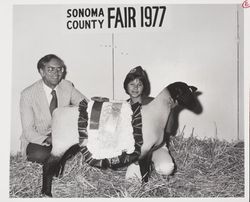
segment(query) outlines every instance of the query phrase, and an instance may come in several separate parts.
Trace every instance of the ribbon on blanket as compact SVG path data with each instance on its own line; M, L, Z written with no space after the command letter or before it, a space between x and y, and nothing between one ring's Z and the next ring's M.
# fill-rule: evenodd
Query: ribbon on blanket
M90 129L93 129L98 130L99 128L100 116L103 103L104 102L96 102L98 101L94 102L91 113L90 120Z
M136 103L130 106L133 112L132 117L132 122L131 122L133 129L133 135L135 142L134 146L135 148L134 152L127 154L126 152L122 152L122 154L116 157L111 158L97 159L93 158L92 153L88 150L87 146L81 146L81 151L85 159L85 162L92 166L105 169L106 168L110 168L114 169L128 165L138 160L141 153L141 147L143 143L142 132L141 106L141 104L140 103ZM87 111L88 103L84 100L82 100L79 105L78 132L79 130L79 144L81 144L82 143L84 139L88 139L88 135L87 128L89 120ZM92 112L90 117L95 119L94 123L99 119L100 113L99 115L97 111L93 112L94 113L96 114L92 115ZM95 102L92 107L96 107L100 109L102 105L102 102ZM94 124L94 128L98 130L98 125Z

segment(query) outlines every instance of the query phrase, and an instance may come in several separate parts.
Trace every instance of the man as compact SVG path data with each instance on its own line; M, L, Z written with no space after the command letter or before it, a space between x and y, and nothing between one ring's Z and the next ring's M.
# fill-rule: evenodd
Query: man
M45 56L38 61L37 68L42 78L21 92L20 105L20 110L22 127L21 146L22 153L24 157L26 156L29 161L40 163L44 163L48 157L52 148L51 133L51 123L52 113L55 108L72 105L77 106L84 98L87 102L89 100L75 88L71 82L63 79L66 73L66 67L63 61L55 55L50 54Z

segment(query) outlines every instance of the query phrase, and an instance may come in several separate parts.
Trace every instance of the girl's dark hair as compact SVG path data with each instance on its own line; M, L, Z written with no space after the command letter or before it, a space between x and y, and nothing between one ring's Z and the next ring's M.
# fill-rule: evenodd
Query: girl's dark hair
M127 87L129 82L133 81L135 79L139 79L143 84L143 90L142 95L145 96L149 96L150 92L150 83L146 72L142 68L141 66L138 66L134 68L126 75L125 81L124 79L123 86L124 88L126 93L128 94Z

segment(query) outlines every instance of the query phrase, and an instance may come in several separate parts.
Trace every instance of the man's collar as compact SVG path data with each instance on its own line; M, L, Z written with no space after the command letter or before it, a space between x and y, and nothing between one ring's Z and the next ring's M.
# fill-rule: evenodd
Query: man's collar
M48 92L50 94L53 89L51 89L51 88L47 86L44 82L45 81L42 81L44 90L46 91L44 92ZM55 91L57 91L58 85L54 88Z

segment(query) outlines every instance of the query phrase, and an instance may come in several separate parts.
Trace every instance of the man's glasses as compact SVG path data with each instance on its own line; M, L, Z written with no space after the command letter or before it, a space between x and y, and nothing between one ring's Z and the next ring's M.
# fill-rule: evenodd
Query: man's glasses
M56 73L54 72L63 73L64 72L64 68L62 67L47 67L48 74L49 73Z

